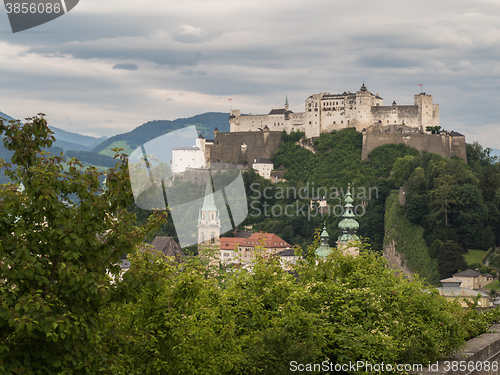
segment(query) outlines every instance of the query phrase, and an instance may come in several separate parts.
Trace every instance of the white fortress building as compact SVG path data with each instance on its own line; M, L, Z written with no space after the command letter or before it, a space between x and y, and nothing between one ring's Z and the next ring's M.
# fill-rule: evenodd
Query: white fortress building
M177 147L172 150L172 160L171 167L172 173L177 174L185 172L187 168L192 169L197 169L206 168L206 162L204 153L205 151L205 145L206 141L203 137L197 137L195 146L191 147Z
M426 133L425 128L429 126L439 126L439 105L433 103L433 96L423 93L414 95L414 105L397 105L395 101L389 106L384 106L382 97L367 90L364 83L356 93L346 92L339 94L322 93L309 96L305 102L305 112L295 113L290 110L287 97L284 109L272 109L269 114L261 115L241 114L241 110L232 110L230 117L230 132L267 131L304 131L307 138L319 137L320 133L352 127L359 131L377 124L384 126L391 125L405 125L416 129L421 133Z

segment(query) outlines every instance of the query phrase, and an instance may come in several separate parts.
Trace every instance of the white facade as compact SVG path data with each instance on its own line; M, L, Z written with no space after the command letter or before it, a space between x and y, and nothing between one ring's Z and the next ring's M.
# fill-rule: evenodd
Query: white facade
M172 149L172 163L171 167L172 173L176 174L185 172L187 168L192 168L197 169L206 167L206 163L204 153L204 144L202 144L203 139L197 138L196 141L196 145L193 147L180 147Z
M254 163L252 164L252 168L257 171L259 175L267 179L271 179L271 172L273 169L273 164L270 160L266 159L254 159Z
M305 102L305 111L300 113L293 113L285 103L285 109L273 109L268 115L242 115L240 110L231 110L230 123L230 132L255 131L262 131L266 125L270 131L304 131L307 138L318 137L320 133L352 127L359 131L376 124L388 125L393 124L404 124L408 126L418 128L420 132L425 132L425 126L439 126L439 104L433 104L432 96L422 93L414 95L414 105L398 105L394 102L391 106L383 106L383 99L377 94L373 94L363 85L356 93L346 92L339 94L320 93L309 96Z

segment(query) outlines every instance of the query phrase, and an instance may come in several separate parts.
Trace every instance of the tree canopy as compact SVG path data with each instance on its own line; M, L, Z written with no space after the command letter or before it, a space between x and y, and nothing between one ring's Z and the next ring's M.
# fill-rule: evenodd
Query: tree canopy
M5 145L14 152L12 162L18 167L5 166L13 183L0 187L0 372L8 374L278 374L290 372L290 363L320 363L326 359L333 364L360 360L375 363L427 363L456 350L469 338L487 331L490 324L499 319L498 309L482 314L473 309L462 309L458 303L448 301L417 278L408 279L388 268L383 258L359 242L360 256L353 258L335 250L324 260L315 259L314 252L319 240L318 231L305 260L299 260L292 273L283 270L277 258L257 255L253 269L206 267L196 258L177 263L150 250L142 241L164 221L164 215L156 213L145 228L135 227L135 216L124 209L132 204L125 157L118 156L117 165L108 171L107 189L103 190L99 182L100 173L91 167L83 169L77 160L71 160L67 170L60 157L40 151L54 140L42 115L24 123L0 124ZM128 252L132 267L126 273L120 273L120 255ZM463 199L478 199L478 193L466 191Z

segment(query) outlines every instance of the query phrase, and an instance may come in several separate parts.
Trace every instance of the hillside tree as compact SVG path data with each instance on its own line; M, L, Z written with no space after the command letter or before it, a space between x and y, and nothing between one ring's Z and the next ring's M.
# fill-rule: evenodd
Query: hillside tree
M121 255L134 251L149 229L157 227L163 219L159 214L149 221L149 228L134 228L135 217L124 210L134 201L129 186L126 160L123 155L118 157L117 165L107 172L107 192L102 191L99 178L101 174L94 167L84 168L75 158L65 163L62 156L52 156L41 149L51 146L55 139L41 114L22 123L13 121L0 123L0 129L5 147L13 152L11 164L0 161L12 183L0 185L0 315L0 372L7 374L70 374L105 373L111 364L100 346L102 321L101 312L106 305L123 297L124 286L118 279ZM17 189L22 183L24 190Z

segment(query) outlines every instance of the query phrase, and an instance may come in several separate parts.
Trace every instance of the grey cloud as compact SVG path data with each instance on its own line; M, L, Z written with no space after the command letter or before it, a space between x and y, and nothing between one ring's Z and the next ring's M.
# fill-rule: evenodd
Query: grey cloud
M119 69L133 71L138 70L138 65L129 63L118 63L113 66L112 69Z
M359 56L358 61L361 66L372 68L403 68L414 67L419 64L413 59L402 57L395 54L389 53L380 53L375 55Z
M212 38L208 34L208 32L198 27L194 27L189 25L182 25L171 33L171 38L178 42L185 43L193 44L191 43L198 43L210 40Z

